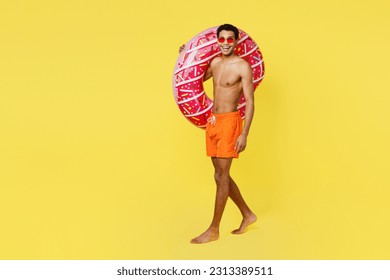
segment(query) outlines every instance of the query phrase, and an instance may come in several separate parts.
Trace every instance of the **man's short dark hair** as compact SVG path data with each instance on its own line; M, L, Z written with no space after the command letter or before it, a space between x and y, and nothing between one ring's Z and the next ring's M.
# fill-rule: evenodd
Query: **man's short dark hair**
M239 36L239 32L237 28L234 26L230 24L224 24L220 26L219 26L217 30L217 37L219 37L219 33L224 30L227 31L233 31L235 36L236 41L237 40Z

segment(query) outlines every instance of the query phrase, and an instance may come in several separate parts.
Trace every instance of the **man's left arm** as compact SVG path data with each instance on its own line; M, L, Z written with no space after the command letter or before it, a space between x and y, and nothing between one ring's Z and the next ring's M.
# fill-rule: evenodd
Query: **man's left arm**
M238 138L236 142L236 147L237 153L244 151L246 146L247 141L247 137L249 133L250 128L254 114L254 92L253 79L252 70L249 64L245 62L242 72L242 77L243 93L246 101L245 116L245 120L243 129L241 134Z

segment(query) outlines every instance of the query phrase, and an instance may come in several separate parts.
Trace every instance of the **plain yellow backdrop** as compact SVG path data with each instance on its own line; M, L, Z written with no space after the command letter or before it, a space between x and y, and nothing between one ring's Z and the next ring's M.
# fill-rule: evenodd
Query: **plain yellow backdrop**
M236 1L79 1L73 0L3 1L0 6L0 259L390 259L389 196L390 88L389 84L390 46L390 4L385 0L362 1L329 0L265 1L260 0ZM265 59L265 78L255 93L256 111L246 151L233 163L232 174L248 203L260 219L245 235L233 236L228 232L238 226L241 218L233 203L228 202L221 226L220 241L198 246L190 244L189 240L204 231L211 220L215 190L211 160L205 156L203 131L184 119L174 102L171 80L179 46L204 29L228 22L242 28L258 43Z

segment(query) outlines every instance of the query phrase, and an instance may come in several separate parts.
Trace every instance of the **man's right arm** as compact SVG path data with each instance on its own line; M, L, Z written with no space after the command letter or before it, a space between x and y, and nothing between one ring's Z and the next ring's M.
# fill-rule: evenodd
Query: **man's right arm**
M206 70L205 74L203 78L203 81L205 81L211 78L212 76L212 74L211 65L212 61ZM180 53L184 50L185 46L185 44L183 44L183 45L179 47L179 53Z
M205 81L211 78L212 76L211 64L210 64L207 69L203 78L203 81Z
M179 49L179 53L181 53L185 47L185 44L184 44L180 46Z

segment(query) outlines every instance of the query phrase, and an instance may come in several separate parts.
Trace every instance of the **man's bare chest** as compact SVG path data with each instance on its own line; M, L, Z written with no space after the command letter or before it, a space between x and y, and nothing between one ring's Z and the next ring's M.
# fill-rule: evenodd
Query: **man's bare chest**
M213 69L213 72L214 84L218 86L229 87L233 86L241 82L241 78L238 72L234 67L230 66L220 66L215 68L217 69Z

